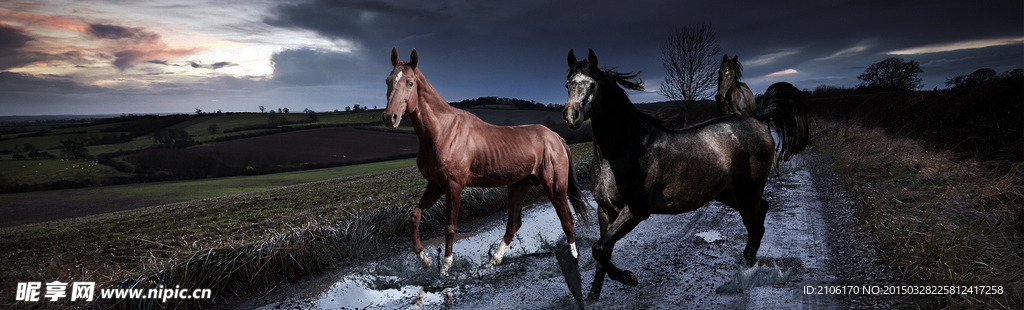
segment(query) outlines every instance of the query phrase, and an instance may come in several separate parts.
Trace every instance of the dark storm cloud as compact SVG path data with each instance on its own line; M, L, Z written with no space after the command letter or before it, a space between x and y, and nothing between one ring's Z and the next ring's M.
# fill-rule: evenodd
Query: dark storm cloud
M167 57L178 57L191 54L197 50L193 48L176 48L167 46L160 35L140 27L127 27L109 24L90 24L86 32L95 37L107 40L105 46L114 57L112 64L121 71L127 70L137 64L146 62L161 64L159 59ZM151 62L154 58L157 62Z
M115 58L113 65L122 71L143 60L148 56L148 53L144 51L134 50L122 50L114 53Z
M99 38L110 39L120 39L136 37L140 31L135 29L115 25L103 24L89 24L88 32L94 36Z
M0 94L7 95L12 95L16 93L73 93L77 94L101 92L106 90L104 88L80 84L74 81L69 78L49 75L45 76L37 76L26 74L10 72L0 72Z
M352 73L366 70L357 57L344 53L307 49L303 48L287 50L273 54L271 61L274 69L273 81L285 85L297 86L328 85L350 82L359 79L359 75Z
M54 54L31 50L28 48L30 44L34 39L23 31L19 29L0 24L0 70L4 70L20 67L37 62L54 61L63 61L75 64L80 64L85 62L83 53L76 51L71 51Z
M432 32L444 27L445 21L457 17L438 12L436 8L411 6L372 1L329 1L325 0L293 4L279 4L275 11L276 15L264 20L268 24L278 26L310 29L329 37L348 39L364 43L372 39L381 39L390 40L425 32Z
M709 22L716 27L723 52L758 64L747 66L747 78L762 77L759 92L770 82L766 75L792 68L800 74L773 76L773 80L802 79L808 82L831 81L852 86L860 69L889 56L886 52L925 45L983 39L1024 36L1020 28L1024 6L1020 1L987 1L980 3L939 1L789 1L785 2L749 1L742 2L616 1L589 2L545 1L509 3L392 1L380 2L316 0L278 5L264 21L270 25L307 29L328 37L351 41L366 62L386 62L391 46L398 46L405 60L411 47L419 49L422 65L435 70L426 74L449 84L466 84L447 88L457 97L490 95L531 97L550 102L561 100L564 58L568 49L594 48L604 65L617 66L626 71L643 70L649 89L656 89L663 73L659 57L661 43L671 31L685 25ZM982 63L968 61L957 66L987 66ZM907 59L935 57L927 55L904 55ZM377 77L381 72L355 72ZM935 66L934 73L949 71ZM1011 61L1021 63L1019 55ZM446 88L435 82L442 91Z
M178 67L189 67L197 69L209 69L214 70L223 68L228 67L238 66L239 64L227 61L216 62L212 64L205 64L200 61L189 61L184 64L180 64L172 63L168 61L164 60L149 60L145 62L147 63L167 66Z
M28 45L32 38L19 29L0 24L0 70L4 70L17 67L37 61L45 59L46 55L39 53L31 53L22 51L23 48Z
M188 61L188 65L193 68L197 68L210 69L214 70L226 67L237 66L238 64L230 62L225 61L213 63L208 65L201 62L195 61Z
M98 38L113 40L128 40L143 44L160 42L161 38L158 34L151 32L139 27L129 27L107 24L89 24L88 33Z
M32 38L19 29L0 24L0 51L8 51L26 46L28 42L32 40Z

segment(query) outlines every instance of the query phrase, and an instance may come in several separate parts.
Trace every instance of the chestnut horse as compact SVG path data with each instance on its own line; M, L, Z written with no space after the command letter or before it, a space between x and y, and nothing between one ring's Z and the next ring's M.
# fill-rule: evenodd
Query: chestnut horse
M715 97L716 101L716 105L720 116L731 115L753 115L755 108L755 98L752 92L746 84L739 81L742 77L742 66L738 61L738 55L734 55L731 59L728 55L725 55L720 65L719 72L717 93Z
M568 56L569 71L566 83L568 98L562 117L570 128L579 129L585 120L591 119L594 149L594 168L593 195L597 203L601 237L593 246L593 256L598 263L588 300L599 298L605 275L624 284L635 286L638 281L631 271L618 269L611 261L614 244L652 214L677 214L695 210L713 200L717 200L739 212L749 235L743 257L748 265L753 265L765 230L764 223L769 204L762 197L773 162L787 159L804 148L807 142L807 121L803 112L801 92L788 83L778 83L770 86L752 116L736 115L721 117L681 130L667 129L657 120L637 110L619 85L636 90L643 90L642 82L636 80L636 75L599 69L597 57L591 49L586 61L577 61L571 50ZM766 123L778 132L781 150L776 158L774 137L762 122Z
M431 266L430 258L423 250L419 234L419 225L422 213L429 209L442 195L446 196L447 224L445 228L445 255L440 274L445 275L452 264L453 246L460 203L460 194L465 187L493 187L508 186L507 208L508 214L506 233L487 266L499 264L513 237L521 225L522 200L532 186L539 184L554 207L574 257L576 253L573 217L569 207L570 201L577 216L586 221L588 208L576 180L569 148L560 136L542 125L498 126L492 125L465 111L450 106L427 80L419 68L417 51L413 49L409 62L401 62L396 50L392 49L391 60L394 69L387 78L387 107L382 117L385 127L397 128L403 115L408 115L419 142L417 165L428 184L419 202L412 212L409 221L412 230L413 250L425 267Z

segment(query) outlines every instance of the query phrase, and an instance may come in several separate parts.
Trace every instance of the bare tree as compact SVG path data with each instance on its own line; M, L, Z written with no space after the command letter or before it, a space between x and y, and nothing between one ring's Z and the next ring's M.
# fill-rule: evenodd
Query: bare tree
M917 75L923 71L918 62L913 60L907 61L897 57L891 57L871 65L860 75L857 78L863 81L863 86L870 88L874 88L888 90L910 90L917 89L922 87L922 79Z
M680 100L689 101L705 99L710 97L706 92L715 86L717 67L716 56L721 53L721 49L717 42L716 31L712 25L708 24L695 25L691 24L681 28L672 33L662 46L661 58L667 74L660 88L659 93L672 100Z

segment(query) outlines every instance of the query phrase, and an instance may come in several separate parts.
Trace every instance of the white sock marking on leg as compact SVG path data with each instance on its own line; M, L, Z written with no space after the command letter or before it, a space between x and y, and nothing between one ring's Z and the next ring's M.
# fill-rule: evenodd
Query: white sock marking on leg
M493 255L490 262L492 265L496 265L500 264L502 260L504 255L508 248L508 245L506 244L502 241L499 242L499 247Z
M431 264L431 259L429 255L428 256L427 251L424 250L419 253L418 257L421 263L424 268L429 268Z
M443 276L447 276L449 268L452 266L453 262L453 256L446 256L443 260L441 268L441 275Z

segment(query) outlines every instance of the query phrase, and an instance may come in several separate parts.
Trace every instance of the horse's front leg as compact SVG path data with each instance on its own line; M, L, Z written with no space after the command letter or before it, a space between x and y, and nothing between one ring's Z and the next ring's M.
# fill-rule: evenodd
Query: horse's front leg
M508 186L507 194L507 212L508 216L507 220L506 231L500 242L498 249L493 254L488 263L483 266L486 268L490 268L501 263L503 257L515 235L522 224L522 202L532 185L526 182L518 182Z
M445 277L453 262L453 246L455 239L459 207L460 207L461 193L463 186L456 184L451 184L446 195L446 211L449 217L445 229L445 241L446 245L445 250L445 256L441 266L440 274Z
M602 237L606 235L611 222L617 217L617 213L613 213L611 207L601 201L598 201L598 216L600 232L600 236ZM592 287L587 297L587 301L595 301L599 299L606 274L604 267L599 262L596 266L594 279L592 283Z
M412 232L413 244L413 252L416 254L424 268L428 268L431 264L431 260L428 254L422 251L424 248L421 242L419 227L421 221L422 213L428 210L433 206L443 193L438 186L428 183L428 184L418 204L412 211L408 221Z
M618 215L618 216L610 225L608 230L593 246L593 255L598 264L604 268L610 278L624 284L635 287L638 283L636 278L631 271L622 270L613 265L611 260L611 256L615 243L627 234L633 229L643 220L648 216L640 216L631 211L631 206L626 205Z

